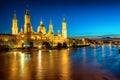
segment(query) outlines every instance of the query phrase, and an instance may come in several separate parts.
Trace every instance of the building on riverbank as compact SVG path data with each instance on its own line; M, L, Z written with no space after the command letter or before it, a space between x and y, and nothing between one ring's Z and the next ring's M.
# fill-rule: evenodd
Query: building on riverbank
M11 43L15 46L13 47L27 47L32 46L28 43L32 43L33 48L34 47L37 47L41 45L44 42L48 42L51 44L49 45L55 46L59 43L63 43L61 44L65 43L63 42L68 43L67 32L67 25L66 20L64 17L62 23L62 28L61 32L59 29L58 32L59 33L55 34L54 33L53 27L52 20L50 20L49 28L48 32L46 32L46 28L41 18L40 24L37 29L37 32L34 31L31 24L29 11L27 7L26 9L26 12L24 16L24 27L20 29L20 33L19 30L17 17L15 12L14 15L12 22L12 34L2 34L0 35L0 39L9 43L10 44L11 44L10 41L16 41L16 43Z

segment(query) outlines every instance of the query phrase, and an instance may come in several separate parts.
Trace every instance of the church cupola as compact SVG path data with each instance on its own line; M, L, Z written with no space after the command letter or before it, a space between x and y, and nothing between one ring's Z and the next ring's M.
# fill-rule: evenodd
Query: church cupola
M57 35L57 36L61 36L60 31L59 29Z
M40 24L42 27L43 23L42 19L41 18Z
M20 33L23 33L23 30L21 26Z
M43 23L42 19L41 18L40 25L39 25L37 30L38 32L39 33L46 34L46 29Z

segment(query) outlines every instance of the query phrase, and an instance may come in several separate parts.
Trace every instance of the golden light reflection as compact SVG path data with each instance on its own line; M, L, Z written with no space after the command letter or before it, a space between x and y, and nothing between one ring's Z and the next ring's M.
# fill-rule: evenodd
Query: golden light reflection
M24 70L25 58L25 54L24 53L20 53L20 71L22 76L24 72Z
M10 62L9 62L11 66L10 65L11 70L9 79L12 80L17 78L14 77L18 75L17 74L18 68L16 68L18 64L16 59L17 55L16 57L16 52L14 52L14 55L11 61L10 59Z
M36 68L37 72L36 77L40 79L41 80L43 79L42 74L42 51L40 49L38 52L38 56L37 60L38 58L37 69Z
M14 52L14 56L16 56L16 53L18 52Z
M70 62L68 54L70 52L66 49L67 50L62 50L61 59L61 63L60 61L61 65L60 69L61 67L61 73L62 75L61 80L70 80Z
M40 50L42 46L40 45L38 47Z
M49 68L52 70L54 70L54 67L55 63L53 59L52 50L49 50L49 59L50 57L49 61L50 63Z
M38 59L40 66L41 64L41 57L42 59L41 54L42 53L40 49L38 52Z

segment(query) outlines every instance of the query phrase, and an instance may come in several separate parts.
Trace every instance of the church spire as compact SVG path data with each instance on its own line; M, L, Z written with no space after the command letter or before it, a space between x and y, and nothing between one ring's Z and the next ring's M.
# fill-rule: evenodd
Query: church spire
M60 30L58 30L58 34L60 34Z
M14 19L16 19L16 12L14 10Z
M20 31L22 34L23 30L22 27L21 27Z
M51 18L50 20L49 29L48 34L54 34L52 22Z
M64 16L63 18L63 22L66 22L66 20Z
M26 15L29 15L28 4L26 7Z
M50 24L52 24L52 20L50 18Z
M40 25L43 25L43 22L41 17Z

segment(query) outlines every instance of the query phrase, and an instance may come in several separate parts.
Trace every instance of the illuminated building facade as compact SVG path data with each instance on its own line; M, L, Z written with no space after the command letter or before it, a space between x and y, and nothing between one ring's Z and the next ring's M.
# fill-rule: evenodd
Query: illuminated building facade
M18 33L18 24L16 16L16 13L14 13L14 17L12 21L12 33L13 35L17 35Z
M60 43L68 42L67 33L67 29L66 22L65 18L63 18L62 25L62 34L61 34L59 29L57 35L54 34L53 26L52 21L53 20L50 20L49 29L47 34L45 26L43 23L42 19L41 18L40 24L37 29L37 32L34 31L31 24L30 19L30 15L27 7L26 12L24 18L24 28L21 28L19 33L18 31L18 24L17 20L16 13L14 13L14 17L12 23L12 35L16 36L16 39L18 43L17 47L19 47L24 46L22 45L30 42L34 43L33 44L35 48L36 47L42 44L42 42L49 42L52 46L56 46L59 42Z

